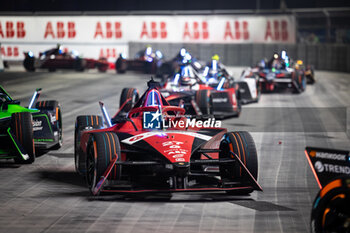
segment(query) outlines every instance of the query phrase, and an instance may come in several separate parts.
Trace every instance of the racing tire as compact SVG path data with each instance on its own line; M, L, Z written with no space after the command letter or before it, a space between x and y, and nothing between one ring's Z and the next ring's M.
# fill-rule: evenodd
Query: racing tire
M139 94L137 89L135 88L124 88L122 91L120 98L120 102L119 106L121 107L127 100L131 98L132 99L131 103L127 103L124 108L123 111L125 112L129 112L131 109L139 99Z
M127 64L126 60L122 58L118 58L116 61L115 66L116 72L119 73L125 73L127 69Z
M301 93L305 91L306 90L307 82L305 75L300 71L298 71L296 76L294 76L294 93L300 94Z
M26 57L23 61L23 65L26 71L29 72L34 72L35 70L35 65L34 67L35 59L36 58L26 56Z
M100 132L98 133L92 133L90 137L87 149L87 153L86 168L87 166L86 178L87 184L91 193L92 193L97 184L106 171L112 160L117 156L117 161L120 161L120 157L121 153L120 145L118 137L115 133L111 132ZM117 180L121 180L121 165L115 165L112 170L108 179Z
M242 111L242 100L240 90L239 92L238 88L236 88L235 91L237 106L237 113L233 116L235 117L239 117Z
M348 185L350 184L350 177L348 176L346 177L338 178L334 180L327 184L324 188L320 190L315 199L312 206L311 217L311 232L315 233L324 232L349 232L350 228L349 224L350 212L350 189Z
M260 82L258 80L256 84L257 93L257 97L255 101L254 102L258 103L261 97L262 91L262 86Z
M85 69L85 63L86 63L83 59L79 58L77 58L76 60L75 58L74 65L74 69L78 72L83 72Z
M34 162L35 160L35 150L33 132L33 125L32 116L30 112L20 112L18 113L13 113L11 119L11 129L14 134L21 145L29 157L27 160L24 160L19 158L15 158L15 163L25 164L29 164Z
M234 158L230 151L236 154L247 168L256 181L258 177L258 163L256 147L253 139L249 132L243 131L238 131L236 132L229 132L225 134L223 139L220 144L219 158L222 159ZM231 182L233 181L237 181L243 184L250 184L250 179L249 174L245 173L243 169L238 162L234 163L224 164L219 166L220 174L222 180ZM232 194L249 194L254 190L246 190L244 191L227 191L227 193Z
M100 64L96 66L98 67L97 68L100 73L104 73L107 72L108 67L109 66Z
M157 70L157 63L154 61L150 62L145 62L144 65L144 73L147 74L155 74Z
M313 67L307 67L309 68L305 71L309 71L307 75L306 76L307 80L307 84L311 84L311 85L315 83L316 81Z
M103 121L102 117L95 115L81 115L76 118L75 126L74 141L74 160L76 172L80 174L84 175L85 166L86 160L80 160L80 142L81 136L83 131L86 130L98 129L103 128Z
M164 77L167 77L173 74L173 70L171 66L172 65L168 63L164 63L158 68L160 69L157 69L156 77L162 78L163 83L164 81Z
M201 111L203 115L210 115L212 112L211 95L209 90L200 90L196 92L196 102Z
M50 111L54 113L51 114L55 115L56 119L56 125L54 125L54 129L56 129L58 133L58 137L57 144L56 144L49 149L53 150L57 150L62 147L63 141L63 136L62 119L61 108L59 102L55 100L49 100L45 101L38 101L35 106L36 108L44 112Z

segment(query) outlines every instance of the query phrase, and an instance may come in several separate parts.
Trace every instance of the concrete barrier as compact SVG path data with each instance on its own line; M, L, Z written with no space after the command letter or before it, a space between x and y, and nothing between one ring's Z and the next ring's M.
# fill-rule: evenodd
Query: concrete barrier
M222 63L228 66L250 66L265 58L269 59L272 56L273 52L279 52L282 50L286 50L289 56L294 59L299 59L303 60L305 64L313 65L315 69L345 72L350 72L350 45L336 44L319 44L315 45L303 44L225 44L202 44L180 43L147 43L129 42L129 54L132 56L148 45L163 52L167 60L173 58L179 51L183 47L187 49L196 57L201 60L209 60L214 54L218 54Z

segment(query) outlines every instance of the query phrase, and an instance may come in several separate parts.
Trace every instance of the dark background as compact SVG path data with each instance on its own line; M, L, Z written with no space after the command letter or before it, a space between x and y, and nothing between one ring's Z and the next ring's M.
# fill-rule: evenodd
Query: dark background
M173 1L157 0L78 0L1 0L1 4L0 11L133 11L156 10L224 10L233 9L237 10L242 9L279 9L285 5L288 8L312 8L335 7L350 7L350 0L285 0L283 5L280 0L234 0L230 1L224 0L173 0Z

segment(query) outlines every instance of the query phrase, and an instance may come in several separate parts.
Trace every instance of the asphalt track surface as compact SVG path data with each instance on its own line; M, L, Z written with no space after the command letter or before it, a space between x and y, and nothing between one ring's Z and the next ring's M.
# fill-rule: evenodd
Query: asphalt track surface
M150 76L131 72L118 76L112 71L102 74L92 71L80 73L59 71L54 73L42 71L31 73L12 71L0 73L0 84L15 98L21 100L23 105L27 105L34 90L39 87L43 88L41 99L57 99L61 104L63 113L64 145L60 150L50 152L37 158L36 163L29 165L16 165L10 160L0 162L0 232L119 232L123 233L148 232L159 233L172 232L245 232L309 232L309 223L311 206L318 188L305 157L304 150L305 146L317 146L350 150L349 136L350 74L320 71L316 71L317 83L312 86L308 86L306 92L298 95L287 92L263 95L259 103L245 106L240 118L223 120L223 126L231 130L249 129L257 145L259 164L259 182L263 188L264 192L255 192L248 196L230 196L224 193L179 193L168 196L129 197L121 196L104 196L96 198L90 196L83 179L75 173L73 161L73 142L74 122L77 115L92 114L100 114L98 100L104 101L110 114L115 114L119 104L119 96L123 87L137 87L142 93ZM241 68L232 68L235 73L240 74Z

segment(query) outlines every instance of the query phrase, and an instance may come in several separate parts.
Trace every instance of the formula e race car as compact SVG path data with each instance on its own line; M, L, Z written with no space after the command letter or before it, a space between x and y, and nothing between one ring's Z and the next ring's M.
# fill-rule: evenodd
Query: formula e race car
M270 69L268 68L258 69L257 73L259 76L259 82L261 83L261 87L263 92L272 92L278 88L291 88L294 93L301 93L305 91L306 87L306 78L304 72L300 70L293 68L280 69L272 68Z
M311 214L311 232L315 233L328 232L350 232L350 156L349 151L308 147L305 150L306 157L318 184L320 190L313 202Z
M173 59L166 61L163 62L157 71L156 76L163 79L167 79L170 76L172 76L179 72L180 72L182 66L186 65L190 65L198 72L205 67L205 62L199 60L192 56L189 52L189 51L184 48L181 48L179 52Z
M258 102L260 98L261 94L261 85L259 76L256 73L255 74L251 68L243 70L240 79L235 82L239 84L239 88L240 98L242 104L246 104L256 102Z
M157 71L158 67L160 67L162 63L163 59L163 54L158 50L153 50L152 47L146 47L146 48L140 51L135 55L134 59L126 59L126 57L124 54L120 54L119 58L116 60L115 64L115 68L117 73L124 73L128 70L131 70L140 71L147 74L155 74Z
M148 81L148 88L136 103L125 116L118 113L110 120L102 102L100 104L107 128L103 125L102 117L96 116L78 116L76 120L75 137L75 162L77 172L85 176L89 189L93 195L112 192L123 193L170 192L205 191L225 191L231 194L247 194L255 190L263 190L257 182L258 168L257 153L253 139L248 132L229 132L225 129L220 127L220 122L210 119L206 121L199 121L182 117L186 109L170 105L161 94L157 87L160 84L153 81ZM130 99L119 108L121 112L131 98Z
M272 58L267 62L263 60L253 69L255 73L259 75L262 86L262 90L266 92L271 92L278 88L291 88L295 93L299 93L304 92L306 88L306 83L311 84L315 83L315 78L313 68L309 65L305 67L302 60L298 60L295 62L291 62L285 51L281 51L281 55L274 53Z
M231 76L220 73L215 77L207 78L197 73L195 69L189 64L182 66L180 72L175 74L173 77L169 77L160 91L165 98L171 105L184 107L186 111L186 114L193 116L214 116L215 118L238 117L241 112L241 103L238 88L238 84L236 84Z
M214 55L209 63L198 71L205 79L205 83L206 83L212 86L217 86L220 82L223 77L231 83L238 83L239 99L242 104L245 104L259 101L261 92L261 86L259 80L259 76L253 72L250 68L243 71L241 76L239 80L235 81L233 77L229 73L225 66L219 62L219 55Z
M106 72L109 66L109 64L106 59L102 58L98 60L85 58L80 57L77 51L72 51L70 52L62 50L61 46L57 46L57 47L46 51L39 54L39 58L34 57L34 53L30 51L24 53L25 57L23 62L24 68L28 71L32 72L38 69L48 69L51 73L59 69L72 69L78 71L83 71L86 69L92 69L97 68L99 72Z
M32 98L28 108L23 107L19 105L19 101L13 100L7 92L0 86L0 159L13 159L18 163L31 163L35 161L35 151L39 150L43 151L51 149L59 149L62 144L62 120L60 106L58 102L53 100L43 101L37 101L40 94L40 89L36 90ZM32 107L36 101L35 108Z

